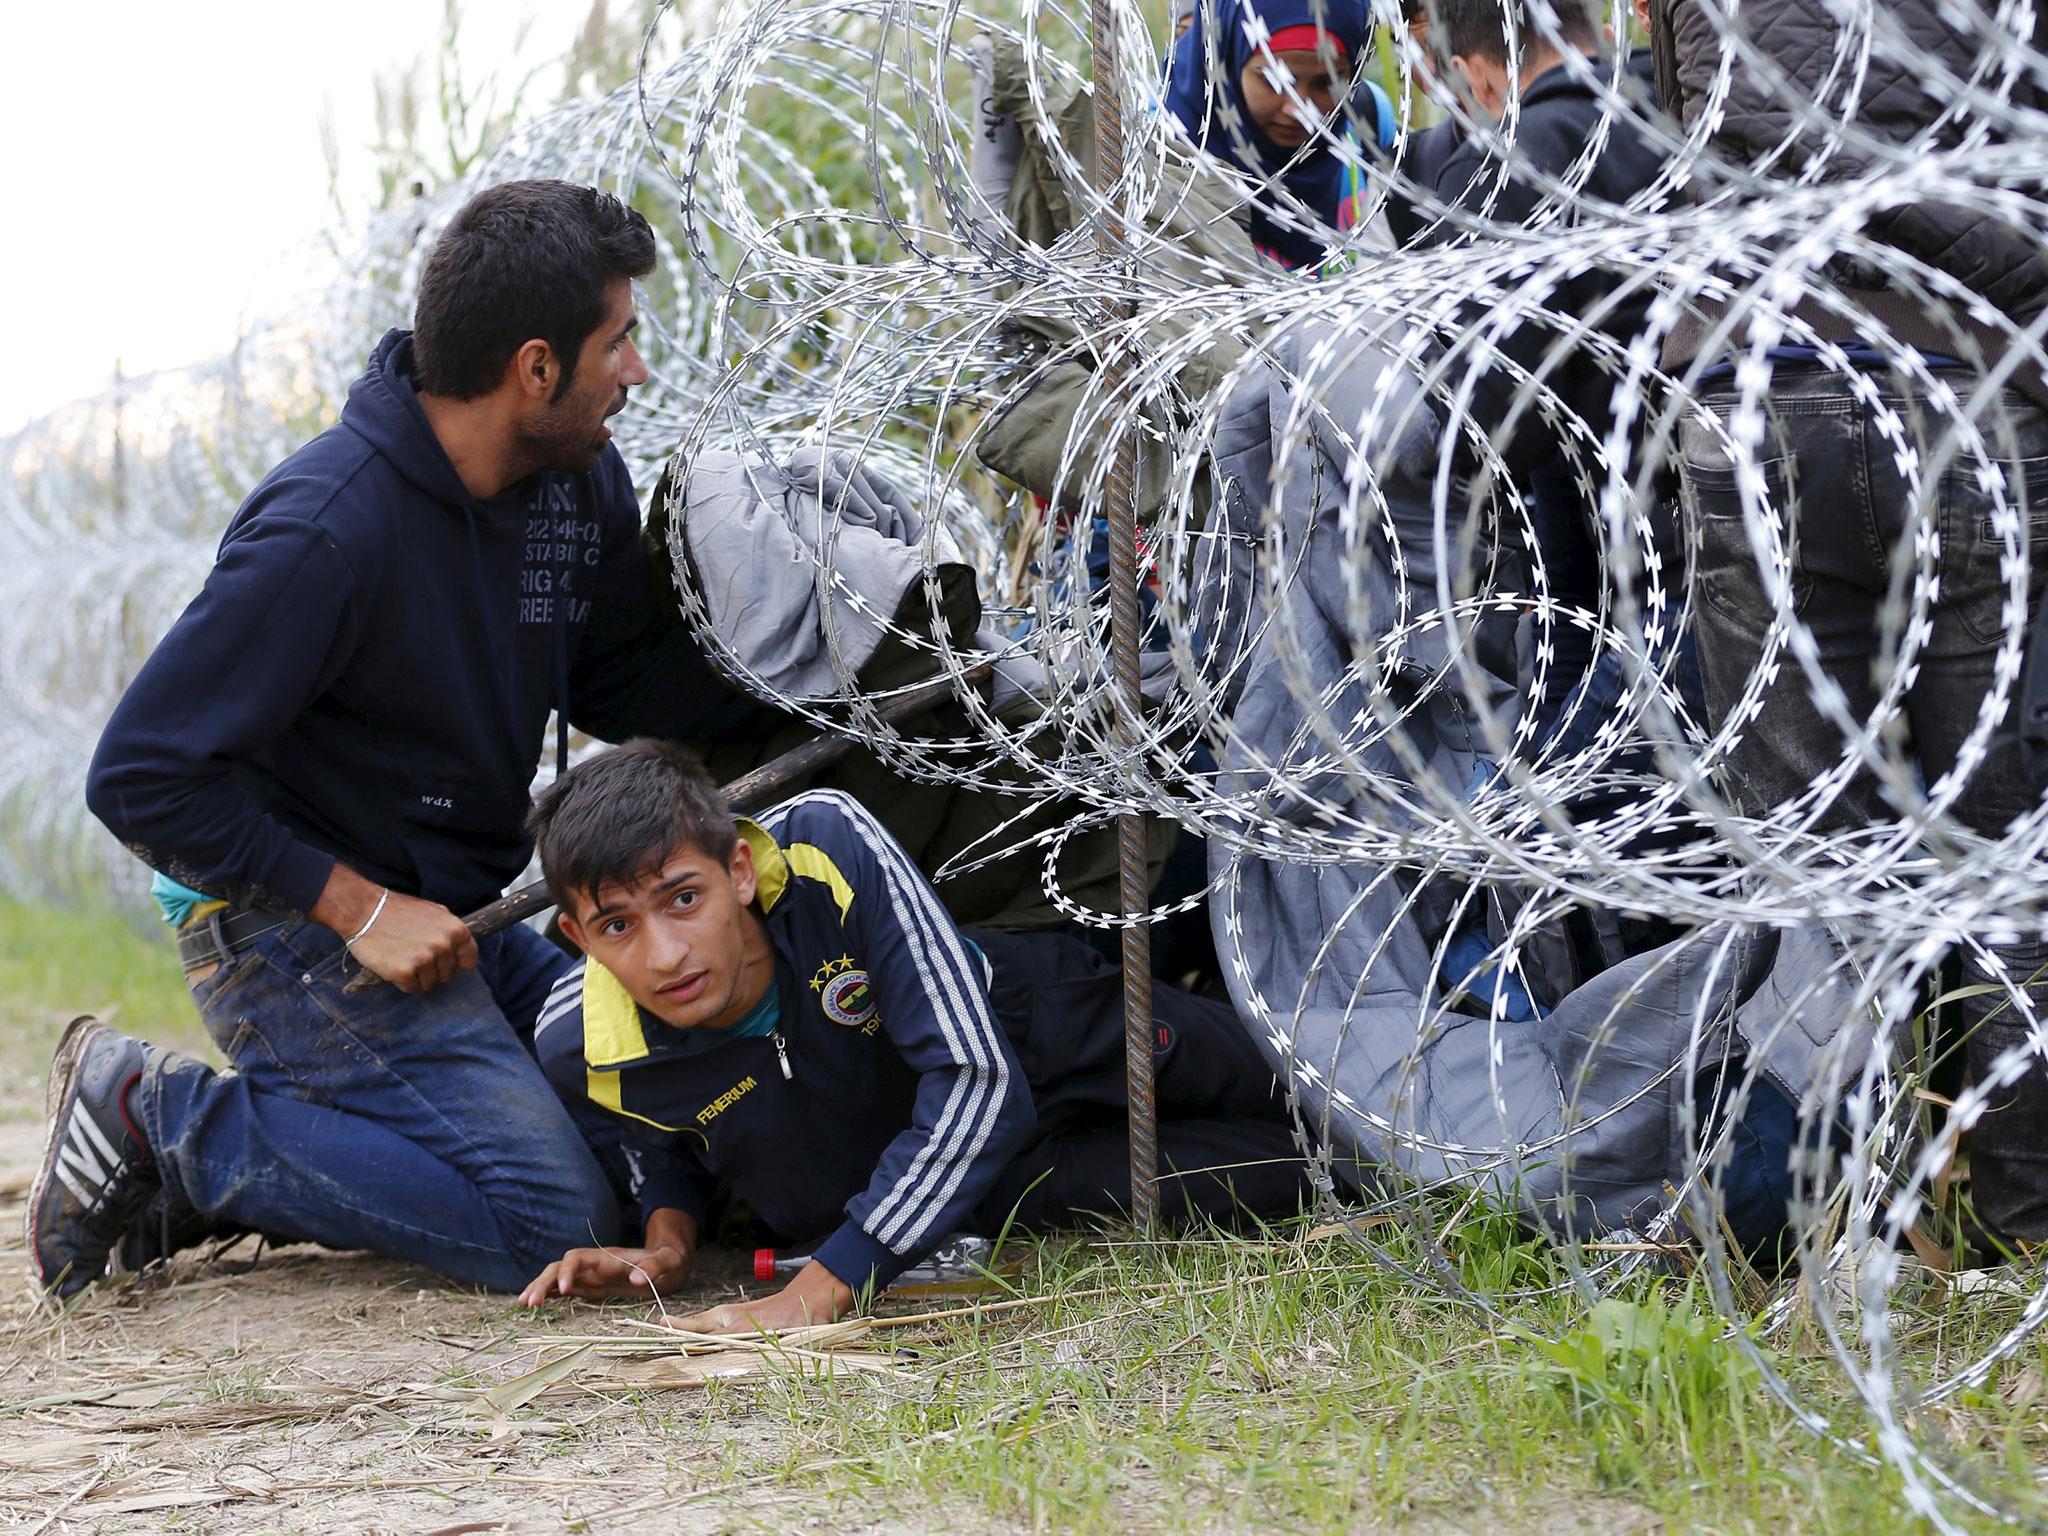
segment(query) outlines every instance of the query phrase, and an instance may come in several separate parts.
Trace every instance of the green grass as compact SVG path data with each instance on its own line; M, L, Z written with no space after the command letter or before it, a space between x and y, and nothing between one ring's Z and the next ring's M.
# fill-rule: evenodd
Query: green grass
M1524 1289L1496 1312L1420 1285L1342 1238L1306 1242L1297 1227L1263 1243L1223 1239L1150 1244L1065 1241L1032 1250L1019 1290L1064 1298L998 1318L955 1321L880 1338L916 1350L910 1379L861 1377L713 1389L713 1415L760 1413L789 1428L777 1454L742 1458L733 1471L877 1509L974 1509L998 1526L1103 1532L1217 1527L1317 1531L1393 1528L1875 1532L1914 1529L1895 1473L1858 1457L1875 1443L1838 1363L1809 1320L1798 1317L1757 1346L1806 1407L1827 1415L1848 1448L1829 1447L1767 1393L1761 1368L1728 1332L1697 1279L1639 1277L1589 1306L1569 1285L1566 1267L1492 1217L1454 1227L1445 1247L1466 1278L1512 1273ZM1985 1387L1912 1419L1918 1435L1966 1455L1977 1483L2038 1521L2048 1510L2031 1477L2048 1443L2038 1400L2010 1388L2048 1359L2030 1347ZM1971 1358L2018 1316L2019 1301L1927 1292L1896 1310L1910 1373ZM701 1411L651 1397L642 1404L651 1426L679 1431ZM1420 1260L1421 1241L1386 1228L1372 1234L1399 1260Z
M68 1019L91 1012L129 1033L214 1058L185 987L168 932L140 932L130 920L109 910L65 909L0 900L0 1060L7 1068L0 1076L0 1119L40 1113L42 1076L51 1050Z

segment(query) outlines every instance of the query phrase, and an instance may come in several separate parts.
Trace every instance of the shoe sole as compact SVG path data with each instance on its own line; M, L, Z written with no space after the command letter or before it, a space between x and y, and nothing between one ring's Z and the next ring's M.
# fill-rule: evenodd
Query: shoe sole
M79 1015L68 1024L53 1055L46 1093L46 1131L41 1161L31 1187L24 1220L26 1245L32 1279L37 1290L47 1295L63 1276L47 1277L43 1274L36 1241L36 1220L60 1153L60 1128L63 1123L63 1111L72 1099L79 1060L94 1030L108 1027L91 1015Z

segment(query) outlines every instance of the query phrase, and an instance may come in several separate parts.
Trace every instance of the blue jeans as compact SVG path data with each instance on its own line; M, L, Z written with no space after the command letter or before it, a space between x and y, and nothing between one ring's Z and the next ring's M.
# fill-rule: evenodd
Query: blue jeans
M571 962L538 935L520 926L482 941L478 968L429 993L408 995L388 986L348 996L340 937L314 923L278 928L194 988L203 1021L235 1070L222 1074L180 1057L160 1057L129 1098L170 1193L215 1220L342 1249L368 1249L423 1264L465 1284L516 1291L568 1247L617 1241L619 1212L611 1188L569 1110L559 1101L529 1052L534 1019L554 980Z
M1738 1248L1761 1274L1775 1277L1791 1257L1797 1236L1791 1221L1792 1203L1798 1190L1793 1171L1795 1149L1805 1140L1805 1160L1818 1167L1817 1144L1825 1135L1845 1150L1846 1138L1825 1120L1804 1124L1792 1103L1761 1073L1751 1074L1748 1058L1738 1054L1721 1069L1704 1072L1693 1087L1703 1144L1728 1130L1732 1141L1717 1187L1728 1230ZM1742 1112L1731 1129L1726 1123L1738 1084L1747 1087Z

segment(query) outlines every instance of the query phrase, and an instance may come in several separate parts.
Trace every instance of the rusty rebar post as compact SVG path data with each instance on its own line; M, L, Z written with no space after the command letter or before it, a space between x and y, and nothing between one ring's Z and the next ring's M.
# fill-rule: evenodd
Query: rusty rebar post
M1120 906L1126 920L1122 940L1132 1219L1138 1230L1151 1230L1158 1217L1153 1001L1149 926L1132 920L1148 911L1150 899L1144 817L1134 809L1119 817ZM1128 774L1139 771L1143 736L1143 699L1140 685L1138 571L1135 518L1137 437L1125 415L1105 479L1112 665L1124 708L1114 711L1115 735ZM1119 283L1128 263L1127 233L1117 198L1125 167L1113 0L1093 0L1090 7L1096 182L1101 201L1097 228L1098 246L1109 283ZM1105 397L1116 398L1125 370L1113 344L1103 361ZM1111 296L1109 336L1134 312L1128 296Z

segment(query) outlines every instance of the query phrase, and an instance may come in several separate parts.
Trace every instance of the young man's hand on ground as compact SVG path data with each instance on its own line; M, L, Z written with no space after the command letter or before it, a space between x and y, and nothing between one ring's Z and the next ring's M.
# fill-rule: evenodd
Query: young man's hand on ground
M309 917L342 935L357 963L406 992L426 992L477 966L477 940L460 918L443 905L391 891L386 897L383 888L337 863Z
M781 1291L754 1301L727 1303L692 1316L663 1318L670 1327L686 1331L714 1334L780 1331L834 1321L854 1309L855 1293L820 1263L813 1260Z
M680 1210L664 1208L655 1210L646 1221L646 1248L583 1248L572 1250L540 1273L521 1293L520 1304L533 1309L562 1296L593 1300L663 1295L687 1282L692 1265L697 1232L694 1219Z
M535 1278L520 1295L520 1304L533 1309L561 1296L593 1300L665 1294L687 1281L690 1265L689 1255L670 1246L634 1249L581 1248L570 1251Z

